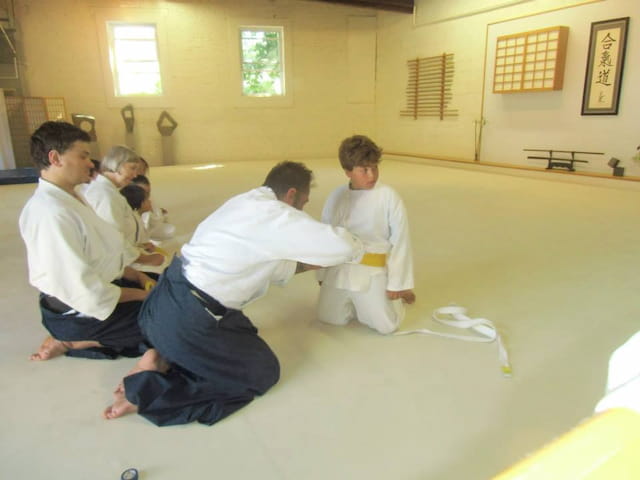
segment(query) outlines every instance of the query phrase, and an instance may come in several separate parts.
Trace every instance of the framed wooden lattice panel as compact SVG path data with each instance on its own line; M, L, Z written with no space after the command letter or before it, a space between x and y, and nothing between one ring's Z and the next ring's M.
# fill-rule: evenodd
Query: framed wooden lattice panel
M412 59L407 62L408 68L408 82L406 90L406 108L400 112L400 116L416 118L421 117L439 117L441 121L446 117L458 117L458 111L448 107L452 97L451 86L453 81L454 69L453 54L444 54L438 56Z
M6 96L5 101L14 154L17 167L31 166L31 162L29 150L29 142L31 134L45 121L54 120L54 121L67 120L66 108L64 98L60 97L34 97Z
M568 33L568 27L560 26L497 37L493 89L493 93L510 93L561 90L563 86L563 81Z

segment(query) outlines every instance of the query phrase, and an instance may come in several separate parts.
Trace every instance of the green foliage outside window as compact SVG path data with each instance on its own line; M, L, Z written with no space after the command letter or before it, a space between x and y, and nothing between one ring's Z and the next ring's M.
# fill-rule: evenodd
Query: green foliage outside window
M241 29L243 95L250 96L278 96L283 95L284 91L282 68L281 47L281 31L267 30Z

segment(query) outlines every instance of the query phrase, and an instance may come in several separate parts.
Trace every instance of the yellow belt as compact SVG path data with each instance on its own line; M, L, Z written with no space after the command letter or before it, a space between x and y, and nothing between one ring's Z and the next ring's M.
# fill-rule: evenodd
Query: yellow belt
M375 267L384 267L386 264L386 254L370 253L365 253L362 258L360 264Z
M170 256L169 255L168 252L161 248L156 246L153 251L152 253L158 253L166 257Z

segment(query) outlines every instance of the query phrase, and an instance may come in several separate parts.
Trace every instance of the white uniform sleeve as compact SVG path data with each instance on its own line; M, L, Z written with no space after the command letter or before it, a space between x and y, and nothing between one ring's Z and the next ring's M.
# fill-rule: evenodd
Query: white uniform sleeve
M322 211L321 218L322 223L330 225L334 225L335 213L335 209L338 202L336 201L341 197L338 193L339 189L332 192L326 200ZM318 282L323 282L326 274L326 269L322 268L323 269L316 270L315 274Z
M281 258L318 266L331 266L351 261L360 261L364 252L364 248L360 240L342 227L334 227L318 222L304 212L291 208L283 220L273 227L279 234L260 238L265 242L264 247L273 253L275 258Z
M271 283L281 286L285 285L292 278L295 273L297 265L296 261L285 260L280 262L278 266L274 271L271 278Z
M121 291L116 285L106 282L91 268L83 254L85 239L82 226L72 219L62 215L43 216L37 224L29 225L34 230L28 233L29 241L36 244L29 247L29 253L35 263L47 266L38 270L52 277L45 283L55 285L56 291L47 292L78 311L101 320L106 319L114 310L119 300ZM31 283L38 284L37 278Z
M145 244L150 242L150 236L140 215L138 212L134 211L133 214L136 224L136 242L139 244Z
M124 222L124 212L120 203L113 201L114 199L109 195L97 195L87 195L87 199L98 216L113 226L119 231L124 234L125 229Z
M126 210L125 207L130 209L126 203L117 201L109 194L98 195L94 194L87 195L87 199L98 216L116 228L123 235L124 241L124 257L125 265L131 265L140 255L140 251L131 241L127 236L127 227L124 220L129 216L133 221L133 213Z
M394 192L389 203L389 209L388 213L389 219L390 235L389 240L392 246L387 258L388 276L387 289L391 291L400 291L414 288L413 267L409 228L406 210L401 198Z

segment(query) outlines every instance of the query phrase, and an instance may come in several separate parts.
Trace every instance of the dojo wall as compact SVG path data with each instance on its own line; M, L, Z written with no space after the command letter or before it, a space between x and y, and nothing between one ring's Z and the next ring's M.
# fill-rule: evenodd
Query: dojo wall
M179 1L15 0L20 44L25 60L23 71L26 96L65 96L68 112L95 115L101 153L114 144L125 142L125 129L120 110L127 103L133 104L136 123L135 142L138 151L154 165L162 161L162 142L155 123L164 109L180 124L173 134L176 163L194 163L251 159L299 159L335 156L339 140L355 131L373 134L374 120L376 11L315 2L254 0ZM160 18L159 38L167 98L145 107L144 102L131 99L115 102L109 92L107 63L104 57L104 20L142 20L146 18ZM282 104L262 106L260 102L242 102L237 85L239 76L237 24L266 25L285 22L290 49L285 53L291 61L289 90L294 94Z
M640 175L640 165L631 159L640 143L640 90L634 87L640 83L640 3L636 0L605 0L587 3L579 0L534 0L487 12L464 16L460 12L477 10L479 2L472 0L455 0L450 3L452 16L459 17L449 20L430 19L427 14L417 15L416 20L395 14L383 13L379 15L376 132L380 143L388 151L451 157L470 160L474 158L474 120L486 119L482 140L480 160L540 167L547 166L541 161L527 160L523 148L549 148L603 152L606 156L594 157L589 165L580 164L582 170L611 173L606 164L611 155L621 159L628 175ZM493 94L491 81L496 36L557 25L569 25L569 37L563 90L559 91L535 93ZM615 116L580 116L591 22L627 16L631 17L627 41L627 48L621 92L619 114ZM442 121L431 118L415 120L400 117L399 112L404 106L408 59L438 55L444 52L455 54L455 71L452 107L459 109L459 117ZM415 0L419 10L427 9L431 0ZM487 48L486 84L485 79L485 44ZM440 11L440 18L447 18L446 11ZM581 4L565 10L558 7Z

